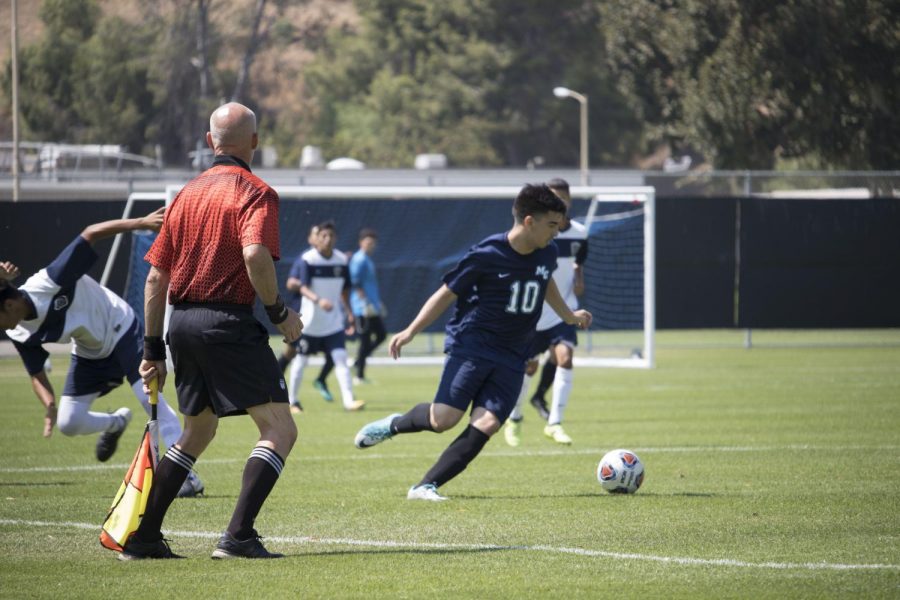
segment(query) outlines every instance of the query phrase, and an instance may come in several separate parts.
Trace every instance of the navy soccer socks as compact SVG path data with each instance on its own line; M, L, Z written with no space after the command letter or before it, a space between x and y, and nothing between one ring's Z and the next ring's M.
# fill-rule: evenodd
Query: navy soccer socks
M469 425L450 445L441 455L436 463L426 474L419 485L432 484L439 487L465 470L469 463L478 455L490 438L488 435Z

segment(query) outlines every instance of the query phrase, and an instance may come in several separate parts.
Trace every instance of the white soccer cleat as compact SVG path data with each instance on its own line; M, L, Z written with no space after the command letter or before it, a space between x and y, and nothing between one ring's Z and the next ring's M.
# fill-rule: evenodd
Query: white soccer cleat
M364 400L356 399L351 403L344 406L345 411L352 412L360 411L364 409L366 404Z
M356 447L362 449L370 447L389 439L394 435L391 431L391 423L396 418L402 416L399 412L378 420L367 424L358 432L355 438L354 443Z
M423 485L415 486L411 487L407 495L407 499L410 500L443 501L447 500L448 498L440 495L437 491L437 487L432 484L425 484Z
M507 444L512 447L518 447L521 443L521 421L516 421L508 420L504 428L504 437Z
M571 445L573 441L571 437L565 432L560 424L553 425L547 425L544 429L544 435L551 439L558 444L567 445Z

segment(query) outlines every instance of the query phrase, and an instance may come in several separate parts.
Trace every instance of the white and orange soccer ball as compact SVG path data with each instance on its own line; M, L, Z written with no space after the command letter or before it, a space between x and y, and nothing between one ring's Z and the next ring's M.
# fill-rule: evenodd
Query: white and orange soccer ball
M644 478L644 465L633 451L623 449L617 449L604 454L597 467L597 478L602 487L610 493L623 493L628 494L636 492L643 482Z

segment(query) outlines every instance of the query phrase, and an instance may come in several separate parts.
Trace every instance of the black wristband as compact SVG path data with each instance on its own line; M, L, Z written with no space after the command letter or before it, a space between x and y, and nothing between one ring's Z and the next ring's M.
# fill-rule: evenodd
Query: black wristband
M149 361L162 361L166 359L166 349L165 344L162 338L158 336L144 336L144 346L143 359Z
M286 320L288 316L288 310L279 294L276 298L275 304L269 305L264 305L265 311L271 323L277 325Z

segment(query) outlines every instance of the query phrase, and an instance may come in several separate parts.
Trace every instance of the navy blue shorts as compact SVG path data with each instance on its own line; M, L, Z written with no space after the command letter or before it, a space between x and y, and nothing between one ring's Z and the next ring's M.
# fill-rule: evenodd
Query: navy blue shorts
M140 379L138 369L143 355L143 339L141 323L136 317L125 333L120 339L109 356L101 359L89 359L73 355L70 364L62 395L79 396L97 393L103 396L122 384L123 378L127 378L130 385Z
M523 381L524 372L482 359L469 359L451 356L446 359L439 386L434 399L434 403L441 403L465 411L471 402L472 408L483 407L496 416L501 423L505 422L516 404Z
M551 347L561 343L573 348L577 346L577 337L575 325L571 325L561 322L555 326L543 331L537 331L532 344L531 356L536 356L541 354Z
M285 382L269 343L268 331L253 315L250 307L203 304L176 304L171 315L167 337L175 369L175 383L180 413L194 417L208 407L219 417L246 414L246 409L271 402L288 402Z
M306 356L318 354L320 352L329 354L335 349L341 349L345 348L345 334L342 330L338 332L327 336L322 337L302 335L294 344L300 354Z

